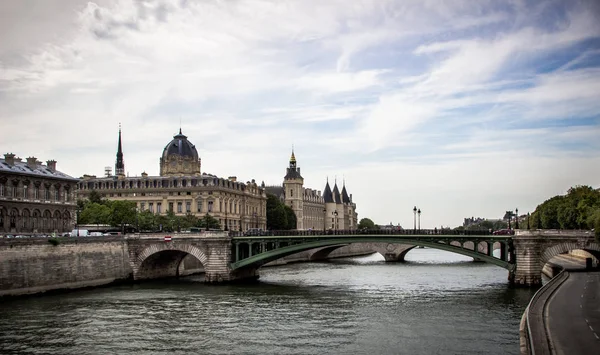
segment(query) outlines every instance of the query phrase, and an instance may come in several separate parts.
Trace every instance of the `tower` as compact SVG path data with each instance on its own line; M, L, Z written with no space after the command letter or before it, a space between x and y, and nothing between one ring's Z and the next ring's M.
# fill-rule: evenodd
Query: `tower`
M122 148L121 133L121 125L119 124L118 148L116 156L115 171L115 175L120 176L125 176L124 164Z
M297 219L297 224L296 229L304 229L303 222L303 178L300 173L300 169L297 164L293 149L290 159L289 166L285 175L283 185L285 198L284 202L287 206L291 207L295 214Z

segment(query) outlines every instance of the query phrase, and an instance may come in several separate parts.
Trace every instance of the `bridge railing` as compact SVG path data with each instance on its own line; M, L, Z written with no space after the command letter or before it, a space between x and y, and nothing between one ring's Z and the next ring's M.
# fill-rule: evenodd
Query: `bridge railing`
M482 230L461 230L439 229L371 229L349 230L333 230L267 230L258 232L254 230L249 232L231 231L228 234L233 237L252 236L258 237L261 236L313 236L336 235L420 235L418 236L428 235L492 235L493 231L488 229Z

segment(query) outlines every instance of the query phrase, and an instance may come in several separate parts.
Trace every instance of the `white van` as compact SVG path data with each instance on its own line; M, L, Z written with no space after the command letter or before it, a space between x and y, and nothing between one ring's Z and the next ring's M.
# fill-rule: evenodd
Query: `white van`
M82 229L74 229L71 233L71 237L86 237L90 236L90 234L88 230Z

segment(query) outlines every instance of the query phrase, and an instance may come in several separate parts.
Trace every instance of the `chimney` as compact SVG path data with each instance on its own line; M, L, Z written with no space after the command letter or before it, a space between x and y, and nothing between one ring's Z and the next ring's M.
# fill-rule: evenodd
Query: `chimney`
M21 158L17 157L15 157L14 160L15 163L19 163L23 160Z
M145 171L144 172L143 171L141 175L143 178L147 178L148 176L148 175Z
M5 156L5 161L8 165L13 166L14 166L14 159L15 155L12 153L7 153L3 156Z
M229 176L228 179L233 182L236 182L237 181L237 177L235 176Z
M30 157L26 158L27 162L27 166L33 170L37 168L37 163L36 165L37 158L33 157Z
M49 160L45 163L47 163L47 167L52 171L56 171L56 161L54 160Z

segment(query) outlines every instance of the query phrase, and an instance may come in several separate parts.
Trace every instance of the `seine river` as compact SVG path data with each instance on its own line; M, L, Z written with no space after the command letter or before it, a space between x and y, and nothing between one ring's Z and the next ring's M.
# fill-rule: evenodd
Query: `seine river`
M178 280L109 287L60 294L4 300L0 305L0 354L330 354L519 354L518 328L522 314L534 290L508 288L506 270L488 264L471 262L469 258L431 249L415 249L407 254L407 264L389 264L378 254L366 257L343 259L322 263L305 263L261 269L261 282L248 286L207 286L202 283L202 278L193 276Z

